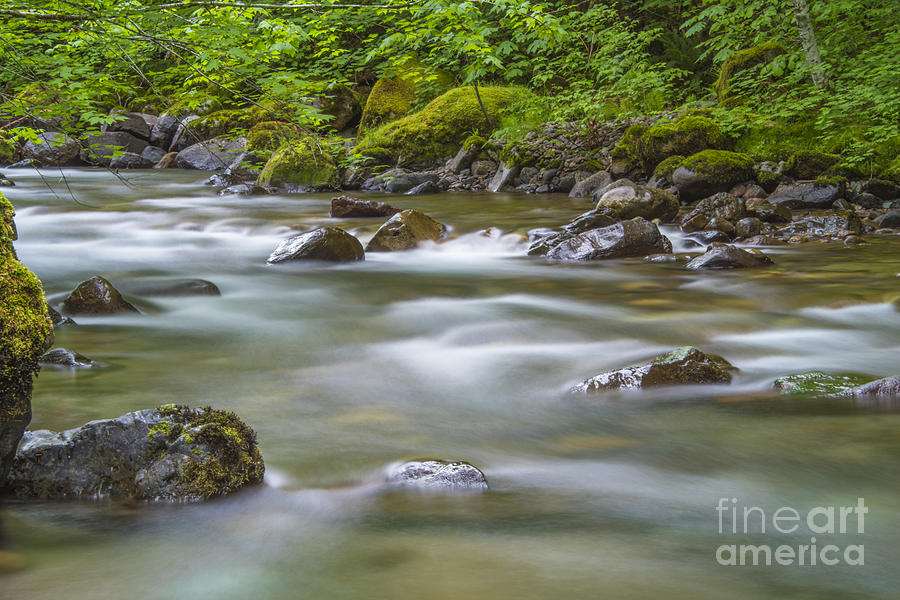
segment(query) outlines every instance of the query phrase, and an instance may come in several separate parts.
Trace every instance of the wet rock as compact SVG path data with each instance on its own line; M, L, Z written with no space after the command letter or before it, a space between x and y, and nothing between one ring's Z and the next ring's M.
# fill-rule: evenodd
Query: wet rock
M605 192L598 200L596 209L609 215L618 220L625 220L640 217L648 220L659 219L664 222L669 222L677 215L680 205L678 199L673 195L660 189L636 185L619 187Z
M388 483L393 485L426 489L476 490L486 490L488 486L485 476L477 467L465 462L455 462L440 460L413 461L392 465L386 470L386 478Z
M672 251L671 241L660 233L656 224L640 219L617 223L610 226L594 229L566 238L549 249L546 254L548 259L559 262L584 261L615 258L640 257L650 254L668 253Z
M32 160L36 163L43 166L64 166L76 163L81 147L78 141L63 133L50 131L38 134L40 139L36 141L30 140L23 145L21 155L24 160Z
M900 228L900 210L891 210L873 220L879 227L886 228Z
M433 173L423 173L411 172L398 168L394 168L387 171L377 176L367 179L362 185L363 191L382 191L390 193L404 193L427 181L431 181L436 182L439 178L437 174Z
M692 346L683 346L659 357L649 364L630 367L616 371L604 373L586 380L570 389L570 393L587 393L608 390L623 390L644 388L665 385L730 383L733 371L738 370L721 356L707 354Z
M143 154L138 154L130 152L126 152L122 155L111 158L108 166L113 169L140 169L151 168L156 162L143 157Z
M696 241L705 246L718 242L723 243L729 242L731 238L728 234L713 228L712 230L705 230L691 233L688 238Z
M54 348L40 357L39 364L44 367L55 368L67 368L71 369L90 368L96 364L94 361L80 354L65 348Z
M65 298L62 307L62 312L71 315L105 315L126 312L139 312L137 308L125 300L119 291L105 278L99 276L95 276L81 283Z
M848 392L851 397L858 399L900 399L900 377L887 377L869 383Z
M242 183L228 186L218 191L219 196L233 195L250 196L257 196L270 194L273 188L267 187L250 182L248 183Z
M148 146L148 142L140 139L124 131L114 131L88 137L82 141L83 148L80 152L80 157L83 162L100 166L109 167L116 154L131 153L140 156L144 149Z
M792 218L791 210L782 204L773 204L762 198L754 198L746 202L746 208L748 213L755 216L764 222L771 223L789 223Z
M405 250L414 248L424 241L438 241L443 238L446 233L446 227L425 214L415 210L409 209L397 213L381 226L366 246L366 251L375 252Z
M809 236L813 238L819 238L842 239L851 235L859 235L862 231L862 222L854 212L846 211L838 211L832 213L812 214L779 229L777 235L783 238L789 238L795 236Z
M361 200L344 195L331 198L331 208L329 216L332 218L356 218L389 217L401 211L387 203Z
M757 246L778 246L785 245L784 241L774 237L765 235L758 235L745 239L742 243L746 245Z
M338 228L326 227L294 236L280 243L268 258L267 263L273 264L296 260L314 260L338 262L348 262L364 260L364 250L360 242L352 235Z
M226 168L233 163L235 158L245 150L247 141L243 138L233 139L219 138L196 143L180 151L175 158L175 164L177 168L209 171Z
M141 157L150 162L150 166L157 164L166 155L166 151L161 148L154 146L147 146L141 153Z
M15 183L10 179L5 176L4 174L0 173L0 187L15 187Z
M161 280L143 280L121 286L128 292L135 295L151 297L174 297L197 296L222 296L219 288L212 282L201 279L165 279Z
M41 163L35 159L31 158L27 158L18 161L7 166L11 169L30 168L36 168L41 166Z
M519 167L512 165L508 165L502 161L494 176L488 186L488 190L492 192L498 192L507 186L511 186L519 171Z
M843 197L844 190L842 185L816 182L807 182L779 186L767 199L768 203L785 206L790 209L829 209L835 201Z
M157 121L157 117L140 113L121 111L112 111L110 114L115 116L119 119L111 123L106 126L105 131L112 132L120 131L129 133L135 137L149 142L151 135L151 130L153 126Z
M542 228L529 231L529 244L528 255L546 255L551 248L572 237L590 230L613 225L617 221L606 214L595 209L580 215L560 229Z
M758 235L761 229L761 223L760 219L753 217L745 217L737 222L735 225L735 235L740 238L747 238Z
M672 172L672 180L679 193L680 202L689 203L719 192L726 192L736 185L753 177L753 160L748 155L721 150L703 150L687 158Z
M593 197L595 192L599 189L604 187L611 183L611 177L609 172L605 171L599 171L588 177L574 183L569 193L569 197L574 198L588 198Z
M151 129L151 132L149 140L152 145L161 148L164 152L170 148L174 136L179 126L179 120L168 113L161 114Z
M714 225L710 227L710 223L713 219L727 221L731 224L746 216L745 202L738 197L722 192L701 200L694 209L682 217L681 223L682 229L686 232L700 231L706 229L720 229Z
M706 253L690 261L685 268L692 270L751 268L763 266L772 264L772 260L763 254L752 253L733 246L725 245L712 245L707 249Z
M435 193L439 191L435 182L429 180L417 185L411 189L406 192L405 191L405 195L417 195L424 194Z
M61 314L52 307L48 306L48 310L52 323L54 329L67 326L72 326L76 325L75 321L68 317Z
M811 371L777 378L772 385L784 395L808 395L812 396L840 394L856 389L869 379L863 375L851 374L835 374L818 371Z
M115 419L92 421L79 428L58 433L45 430L25 432L7 481L9 493L17 496L51 499L75 498L140 500L154 502L195 502L232 493L246 486L261 484L264 466L254 432L232 413L209 408L193 409L181 406L167 405L158 409L132 412Z

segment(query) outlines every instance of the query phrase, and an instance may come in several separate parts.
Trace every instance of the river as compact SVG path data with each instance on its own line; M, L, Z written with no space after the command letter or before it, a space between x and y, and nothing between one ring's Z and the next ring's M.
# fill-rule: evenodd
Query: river
M900 413L895 406L777 397L770 390L776 376L811 370L861 373L876 377L900 374L900 237L873 239L862 245L819 244L769 249L775 265L759 270L697 273L677 265L625 260L558 266L527 257L519 235L534 227L560 225L591 206L559 195L463 194L376 197L400 207L415 207L451 227L452 240L403 253L370 254L362 264L266 266L265 259L281 239L303 229L328 223L329 194L218 197L197 171L137 171L121 178L103 170L7 171L18 187L2 190L17 208L19 258L37 273L51 299L98 273L125 291L142 281L201 277L217 284L222 296L130 298L144 314L76 319L79 326L57 330L57 342L103 364L81 372L43 369L35 385L33 428L64 429L168 402L233 409L256 430L267 467L266 486L202 505L126 505L104 502L2 502L8 547L26 558L29 568L2 578L3 597L12 599L185 598L437 599L762 598L894 598L900 586ZM722 497L765 509L866 505L865 532L817 536L820 544L865 545L865 565L721 566L715 559L720 544L810 544L810 532L718 534L716 505ZM741 369L732 385L572 398L565 390L585 377L633 364L687 343L721 355ZM491 492L460 495L387 492L372 484L393 461L419 457L465 459L486 472ZM339 222L365 241L381 223L376 219ZM677 249L687 242L668 228Z

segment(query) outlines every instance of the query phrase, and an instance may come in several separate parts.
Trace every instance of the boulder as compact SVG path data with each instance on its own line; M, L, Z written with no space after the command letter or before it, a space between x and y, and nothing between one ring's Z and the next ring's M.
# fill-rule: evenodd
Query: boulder
M505 162L501 162L489 184L488 185L488 191L493 192L499 192L511 185L519 172L519 167L515 165L510 165Z
M763 64L769 63L777 57L785 53L785 49L782 43L778 41L770 41L751 47L737 50L723 62L719 70L719 75L715 87L716 94L719 102L723 103L727 100L735 101L749 93L765 93L762 89L747 90L747 78L742 79L736 78L738 74ZM772 80L766 77L761 84L753 84L753 88L759 88L768 84ZM732 84L738 81L744 84L732 90ZM752 83L759 78L749 78Z
M397 69L393 76L380 78L375 83L365 102L359 124L360 133L374 129L380 125L394 121L406 115L411 111L416 100L427 100L429 96L421 97L435 87L440 92L451 84L453 78L445 73L439 72L433 75L427 72L424 66L414 61L409 61Z
M688 233L708 229L713 230L718 229L713 221L726 221L733 224L743 218L746 213L744 201L737 197L725 192L721 192L700 201L693 210L683 216L681 220L682 229Z
M147 146L141 153L141 157L150 162L151 167L152 166L159 162L166 154L165 150L161 148L154 146Z
M688 156L707 149L715 149L726 150L732 147L733 142L714 121L700 114L686 114L673 121L659 122L649 127L641 125L633 125L626 131L618 145L612 151L612 157L642 166L646 170L651 170L666 158L675 155Z
M692 270L749 268L764 266L772 264L772 260L763 254L752 253L730 245L713 244L709 246L706 253L690 261L685 268Z
M18 443L31 418L31 397L33 378L37 371L39 357L51 346L53 339L53 328L41 283L34 274L18 261L12 242L17 238L13 220L14 209L7 199L0 193L0 487L12 462Z
M806 182L781 185L766 199L769 203L783 206L789 209L829 209L836 201L844 196L844 185L836 183Z
M336 188L338 183L338 169L334 158L325 151L321 143L314 138L308 136L295 139L284 144L269 158L256 181L261 186L276 185L284 185L300 191Z
M211 171L225 168L232 164L238 156L245 150L246 142L244 138L233 139L215 138L194 144L180 151L175 158L175 167L183 169L191 169L207 171Z
M119 131L126 132L138 138L149 142L151 137L151 129L158 119L154 116L140 113L114 110L110 114L118 118L117 120L107 125L105 131L112 132Z
M436 193L440 191L436 183L430 180L426 180L406 192L405 191L405 195L418 195Z
M65 299L62 305L62 312L69 315L106 315L127 312L139 312L137 308L125 300L119 291L105 278L99 276L95 276L80 283Z
M584 261L604 259L634 257L672 252L671 242L661 233L655 224L641 219L620 222L606 227L594 229L566 238L549 249L546 254L548 259L558 262Z
M333 86L318 102L320 110L334 118L326 123L331 128L336 131L341 131L359 124L363 109L360 94L345 85L338 84Z
M257 155L265 162L284 144L293 140L303 137L303 130L298 126L291 123L278 121L263 121L254 125L247 133L247 149Z
M564 241L577 235L593 229L608 227L615 224L616 220L606 214L595 209L580 215L558 230L546 228L529 232L530 245L528 251L528 255L546 255L554 247Z
M22 146L21 157L25 160L32 160L41 166L65 166L77 163L81 146L78 141L70 137L64 133L51 131L38 134L40 139L36 141L29 140Z
M149 145L147 141L138 138L125 131L116 131L88 137L82 140L83 148L79 154L82 161L91 164L108 167L116 154L132 153L140 156L144 149Z
M354 218L389 217L401 211L385 202L366 201L343 195L331 199L331 208L329 216L332 218Z
M770 223L789 223L792 219L792 215L789 208L780 204L773 204L762 198L747 199L746 208L748 213L757 217L763 222Z
M365 180L362 185L362 191L381 191L391 193L404 193L427 181L437 182L439 176L434 173L411 172L401 168L392 168L378 175Z
M648 220L659 219L664 222L670 222L678 213L680 204L675 196L661 189L635 185L615 188L604 193L597 201L596 210L608 214L617 220L626 220L640 217Z
M858 388L869 379L863 375L851 374L835 374L818 371L811 371L782 377L774 381L773 386L783 395L799 395L820 396L846 393Z
M848 392L849 395L857 399L900 399L900 377L887 377L869 383Z
M891 210L874 219L874 221L880 228L900 228L900 210Z
M704 150L685 159L672 173L672 180L679 193L681 203L689 203L719 192L727 192L735 185L753 177L753 160L749 155L719 150Z
M234 414L210 408L193 409L183 406L167 405L157 409L132 412L115 419L92 421L78 428L58 433L45 430L26 432L7 481L9 492L15 496L48 499L70 498L136 500L151 502L197 502L235 492L244 487L262 483L264 466L254 432Z
M761 222L758 218L752 217L746 217L739 220L735 225L735 236L739 238L749 238L760 234L761 228Z
M482 149L482 144L472 144L467 148L463 146L451 160L445 165L447 170L452 173L457 174L464 170L469 168L478 157Z
M385 477L389 485L427 489L472 490L476 491L488 489L487 481L482 471L467 462L436 460L418 460L391 465L386 469Z
M622 390L637 389L665 385L730 383L733 371L738 370L721 356L707 354L692 346L683 346L659 357L649 364L625 368L620 370L601 374L586 380L570 389L571 393L586 393L610 390Z
M74 351L64 348L55 348L40 356L39 363L42 367L75 369L86 368L90 368L96 364L94 361Z
M273 264L296 260L315 260L337 262L347 262L364 260L364 251L360 242L352 235L340 229L332 227L325 227L294 236L280 243L268 258L267 263Z
M805 180L806 179L813 179L825 173L830 168L837 164L841 161L841 156L812 150L799 151L792 154L785 163L783 170L784 174L795 179Z
M111 158L108 166L113 169L141 169L150 168L157 162L143 157L143 153L139 154L129 152L125 152L123 155Z
M183 116L177 120L177 125L171 137L171 141L168 147L168 152L178 152L194 144L202 141L190 127L191 123L201 118L197 115L192 114Z
M605 171L599 171L575 183L569 192L569 197L574 198L588 198L593 197L595 192L600 188L606 186L612 182L610 172Z
M397 251L414 248L424 241L440 241L446 234L446 227L425 214L415 210L409 209L395 214L378 229L365 248L367 252Z
M170 147L175 134L179 126L179 119L168 113L163 113L152 126L149 141L153 146L161 148L165 153Z

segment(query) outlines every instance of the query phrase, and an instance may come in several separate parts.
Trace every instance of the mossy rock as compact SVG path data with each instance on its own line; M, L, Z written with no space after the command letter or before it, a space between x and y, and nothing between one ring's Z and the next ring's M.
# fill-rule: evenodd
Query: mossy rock
M38 360L53 341L53 330L41 283L33 273L18 261L12 243L17 237L13 219L14 209L7 199L0 193L0 482L5 478L20 438L31 419L31 400L32 379L38 368Z
M334 158L314 137L307 136L284 143L266 163L258 178L258 185L272 185L289 184L305 188L327 188L336 187L338 180L338 168Z
M189 139L203 141L232 134L248 129L258 122L255 114L247 109L231 109L216 111L189 122L186 127L185 135L189 136Z
M814 179L824 173L830 168L838 164L843 159L839 155L810 150L796 152L791 155L786 162L783 171L785 175L798 179Z
M682 203L695 201L719 192L727 191L737 184L752 179L754 175L754 161L749 155L721 150L704 150L686 158L672 174L673 181L679 192Z
M720 102L724 101L728 98L732 80L738 73L757 65L770 62L776 57L785 53L785 48L781 43L773 41L737 51L722 63L715 88L717 96Z
M0 165L10 164L15 161L17 146L15 138L6 131L4 130L0 130Z
M776 379L773 385L781 394L788 395L822 396L827 395L841 394L851 391L868 382L872 378L857 374L836 374L817 371L811 371L783 377Z
M459 87L448 91L432 101L420 111L394 122L383 125L365 135L355 150L357 155L367 155L370 148L386 149L390 152L394 164L405 166L427 166L456 153L464 141L475 132L486 136L498 124L503 110L530 92L518 87L479 87L481 99L491 122L486 121L473 87Z
M675 120L656 124L648 128L638 125L633 125L627 129L622 139L612 151L613 158L628 160L631 164L640 165L648 170L653 168L668 157L676 155L688 156L705 149L714 149L727 150L733 148L733 140L723 132L716 122L706 117L690 115L681 117Z
M429 73L423 65L416 61L409 61L391 77L383 77L377 81L366 99L359 124L359 132L369 131L381 125L403 117L412 111L417 103L433 97L428 91L440 93L452 85L452 77L445 72Z
M829 167L823 174L824 176L837 177L841 177L848 180L859 180L868 178L868 173L860 166L842 160L842 161Z
M623 134L623 136L612 150L610 155L614 159L623 160L635 165L639 164L643 161L641 150L641 138L648 129L645 125L639 124L635 124L628 127Z
M256 124L250 129L247 135L247 150L265 160L269 159L274 152L287 142L301 137L303 133L299 127L293 124L279 121L265 121Z
M670 183L672 182L671 176L677 167L684 161L686 157L681 155L674 155L665 159L658 164L654 170L653 174L655 178L663 179Z

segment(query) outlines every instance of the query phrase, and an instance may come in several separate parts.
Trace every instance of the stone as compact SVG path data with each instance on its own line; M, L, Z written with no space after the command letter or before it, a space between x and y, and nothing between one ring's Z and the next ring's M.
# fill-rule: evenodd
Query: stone
M690 261L685 268L691 270L750 268L758 267L772 264L772 260L763 254L751 253L731 245L711 245L704 254Z
M55 329L68 326L75 326L76 322L70 318L61 314L52 307L48 305L48 310L51 320L53 328Z
M844 190L842 185L826 183L808 182L804 183L797 183L779 186L767 199L769 203L783 206L790 209L826 209L831 208L835 201L843 197Z
M659 357L647 365L635 366L601 374L586 380L570 389L570 393L587 393L611 390L629 390L668 385L701 384L726 384L731 382L733 372L738 370L721 356L705 353L692 346L683 346Z
M78 141L61 132L50 131L38 134L40 139L36 141L28 140L22 147L21 155L24 160L32 160L42 166L66 166L76 164L81 147Z
M126 152L122 155L111 158L108 166L112 169L140 169L151 168L156 162L143 157L143 154L138 154L130 152Z
M761 222L758 218L752 217L745 217L737 222L735 225L735 235L740 238L747 238L758 235L761 229Z
M880 228L900 228L900 210L891 210L873 220Z
M792 215L789 208L781 204L773 204L762 198L754 198L746 202L746 207L747 211L750 215L754 215L762 221L768 223L789 223L792 219Z
M881 379L871 382L848 392L848 395L856 399L900 399L900 377L894 376Z
M218 191L219 196L233 195L250 196L266 195L267 194L272 193L272 188L265 187L252 182L247 183L242 183L228 186Z
M422 173L412 172L399 168L395 168L384 172L363 182L362 187L363 191L382 191L390 193L403 193L410 190L426 181L431 181L436 182L438 179L438 175L434 173Z
M78 428L58 433L45 430L26 432L7 480L8 492L14 496L47 499L105 499L153 502L197 502L235 492L242 488L262 484L264 465L253 430L232 413L209 408L192 409L184 406L166 405L158 409L133 412L114 419L92 421Z
M444 489L451 490L464 490L479 491L488 489L488 483L482 471L467 462L438 460L417 460L392 465L386 469L385 477L389 485L434 490Z
M501 162L494 176L488 186L488 190L491 192L499 192L504 188L511 185L518 174L519 168L515 165L509 165L504 162Z
M145 148L149 145L147 141L138 138L125 131L114 131L88 137L82 140L83 148L80 152L80 157L83 162L101 166L108 167L116 154L131 153L140 156Z
M528 255L546 255L551 248L572 237L590 230L613 225L617 221L608 215L595 209L578 216L560 229L543 228L529 231L529 244Z
M816 238L842 239L851 235L859 235L862 231L862 222L854 212L848 211L836 211L810 214L781 228L777 231L778 237L787 238L794 236L812 236Z
M75 369L90 368L96 364L93 360L71 350L64 348L54 348L40 357L39 363L42 367Z
M191 169L207 171L211 171L225 168L232 164L236 156L243 152L246 146L246 140L242 138L235 139L213 138L213 139L200 142L187 147L179 152L175 159L175 167L183 169Z
M294 236L280 243L268 258L267 263L273 264L296 260L313 260L339 262L364 261L364 251L360 242L352 235L338 228L326 227Z
M747 155L721 150L704 150L685 159L672 173L672 180L679 193L679 197L682 203L689 203L719 192L726 192L736 185L753 178L753 159Z
M142 157L151 163L151 166L159 162L166 154L165 150L161 148L154 146L147 146L141 153L141 157Z
M141 296L154 297L176 297L199 296L221 296L221 292L215 284L209 281L201 279L161 279L151 280L139 280L122 286L128 293Z
M329 215L332 218L356 218L389 217L401 211L385 202L379 202L362 200L343 195L331 199L331 209Z
M447 170L452 173L457 174L464 170L469 168L481 152L481 144L473 144L468 148L462 147L457 153L446 165Z
M150 142L152 126L157 122L157 117L133 112L114 110L110 114L118 119L107 125L104 132L112 132L119 131L126 132L138 138Z
M427 180L407 191L404 195L419 195L424 194L435 193L439 191L437 185L432 180Z
M446 227L425 214L415 210L409 209L395 214L378 229L366 247L366 251L371 252L406 250L417 246L424 241L439 241L446 235Z
M69 315L106 315L127 312L139 313L138 309L124 299L120 292L105 278L99 276L95 276L80 283L65 299L62 306L62 312Z
M835 374L818 371L812 371L781 377L775 380L773 384L774 388L784 395L804 395L819 396L845 393L857 389L869 379L863 375L853 374Z
M636 185L619 187L605 192L597 201L596 210L606 213L618 220L625 220L640 217L648 220L659 219L664 222L669 222L678 214L680 203L674 195L660 189Z
M175 117L167 113L164 113L158 117L151 130L149 141L151 145L161 148L164 152L169 150L176 132L179 126L179 120Z
M695 208L682 217L681 223L682 229L686 232L690 232L708 229L716 229L716 227L709 227L710 222L714 219L727 221L733 223L743 218L746 213L744 200L725 192L721 192L700 201Z
M640 219L619 222L606 227L593 229L564 239L548 250L546 255L549 260L557 262L567 262L617 258L640 257L651 254L668 253L672 251L671 242L662 234L654 223Z

